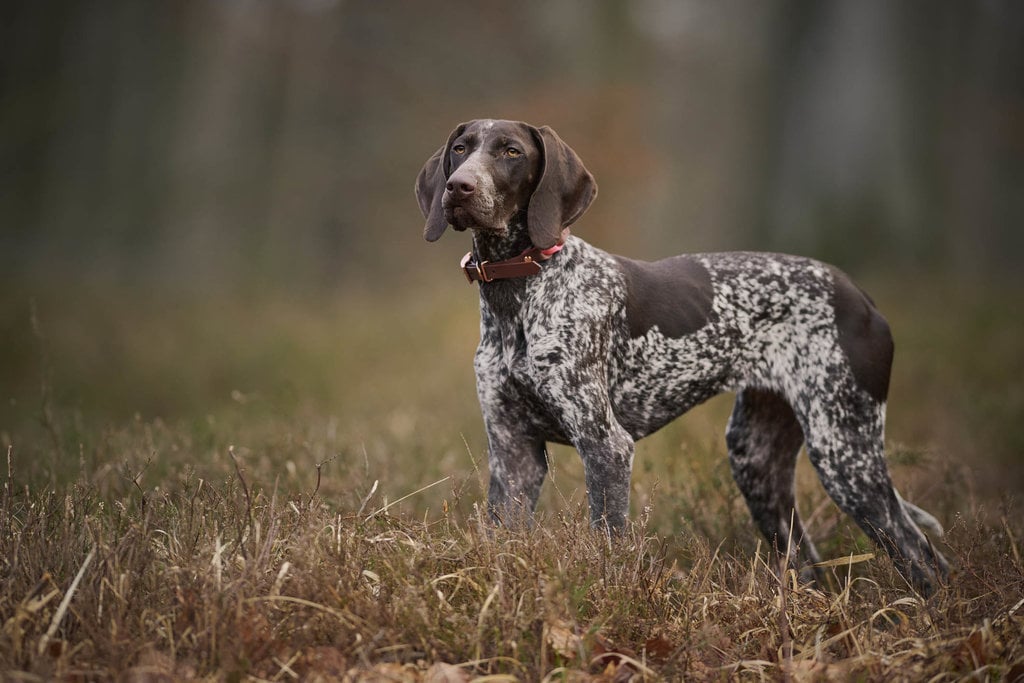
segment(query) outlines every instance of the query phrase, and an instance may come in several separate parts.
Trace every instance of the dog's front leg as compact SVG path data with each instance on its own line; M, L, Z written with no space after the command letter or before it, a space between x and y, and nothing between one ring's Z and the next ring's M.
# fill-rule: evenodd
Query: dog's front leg
M543 437L533 428L525 399L510 378L508 369L502 361L501 347L494 335L488 334L486 328L476 355L477 394L483 415L488 441L488 459L490 479L488 490L488 507L491 518L500 524L509 525L528 523L532 518L548 468Z
M562 382L554 381L546 384L547 393L557 393L557 401L551 396L546 397L566 436L579 453L583 463L592 526L615 532L624 527L629 513L630 482L635 442L617 420L612 410L604 381L596 377L589 380L579 373L569 372Z
M508 414L485 411L485 422L489 445L488 459L490 474L488 493L488 509L493 520L507 526L517 526L531 521L548 468L545 453L545 442L526 428L522 420L517 420Z
M616 421L597 430L593 434L578 437L574 443L583 461L592 526L615 532L622 529L625 525L629 510L630 483L634 446L632 439Z

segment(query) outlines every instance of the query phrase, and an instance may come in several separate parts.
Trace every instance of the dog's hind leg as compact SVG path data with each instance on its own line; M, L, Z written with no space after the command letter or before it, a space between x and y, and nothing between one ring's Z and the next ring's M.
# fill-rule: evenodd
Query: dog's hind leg
M780 554L790 553L790 562L796 562L798 550L806 562L813 564L821 560L810 538L806 536L800 517L795 507L794 478L796 459L804 439L803 432L789 404L778 394L764 390L748 388L739 393L725 433L733 476L745 499L757 527Z
M840 382L836 388L834 400L808 403L806 415L808 454L826 490L835 503L858 524L869 537L889 554L899 572L924 594L931 594L948 574L948 563L933 547L916 522L934 528L939 525L932 516L902 500L894 488L884 458L884 422L885 404L876 401L850 383Z

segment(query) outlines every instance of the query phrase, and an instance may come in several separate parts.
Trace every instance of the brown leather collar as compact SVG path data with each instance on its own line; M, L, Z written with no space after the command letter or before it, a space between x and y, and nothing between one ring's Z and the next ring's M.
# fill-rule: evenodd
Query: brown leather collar
M466 253L460 262L460 267L469 283L478 282L490 282L494 280L514 278L535 275L541 272L540 262L546 261L563 248L567 229L554 247L546 249L541 249L537 247L528 248L518 256L500 261L477 261L471 251Z

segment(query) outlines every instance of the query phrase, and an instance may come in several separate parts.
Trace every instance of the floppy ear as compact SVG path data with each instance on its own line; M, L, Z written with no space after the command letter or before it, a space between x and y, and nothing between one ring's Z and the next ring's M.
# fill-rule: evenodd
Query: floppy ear
M555 245L561 237L562 230L576 221L587 209L597 194L596 182L577 155L549 126L537 128L530 127L539 148L543 153L541 176L530 200L527 216L528 231L534 246L544 249Z
M468 123L464 123L455 128L449 136L447 142L426 161L417 178L415 192L421 211L426 219L424 238L430 242L438 241L448 224L443 212L442 199L450 172L450 150L453 140L463 133Z

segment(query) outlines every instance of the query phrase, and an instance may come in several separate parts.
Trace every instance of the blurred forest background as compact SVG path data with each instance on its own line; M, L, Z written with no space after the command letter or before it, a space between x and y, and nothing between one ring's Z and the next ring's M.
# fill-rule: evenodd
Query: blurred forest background
M483 449L472 393L471 354L476 341L475 292L461 284L454 266L469 240L459 233L427 246L411 186L418 169L458 122L483 116L552 125L577 151L599 181L600 197L574 231L604 249L648 259L686 251L757 249L797 252L834 262L869 283L884 309L910 318L896 333L903 375L893 389L906 404L903 439L942 439L944 417L965 425L955 444L1016 464L1021 451L1020 305L1024 233L1024 3L1006 0L700 2L696 0L544 0L516 2L301 0L177 0L170 2L8 2L0 12L0 389L0 432L26 447L21 425L41 422L69 454L91 419L204 419L226 405L251 405L262 395L268 415L308 402L328 432L339 424L327 415L366 415L356 441L376 431L373 420L385 415L388 433L413 434L426 425L451 433L449 449ZM412 406L437 405L439 414L429 421ZM66 406L72 427L46 415ZM944 366L967 355L972 359L951 371ZM458 418L443 409L458 400Z
M934 268L958 275L1020 270L1024 213L1024 6L1012 0L976 2L801 1L745 2L563 0L514 3L196 0L155 3L116 0L100 4L65 1L6 3L0 31L1 251L5 275L113 279L121 283L159 282L191 287L256 280L275 287L302 280L333 285L365 277L380 285L382 268L401 273L417 262L443 260L418 242L419 215L409 189L421 164L457 122L478 117L516 118L554 126L591 167L601 187L600 199L578 231L598 244L648 257L685 251L755 248L805 252L853 267Z

